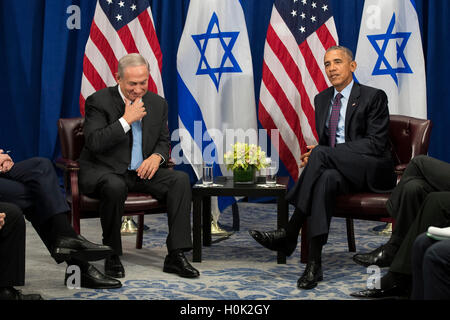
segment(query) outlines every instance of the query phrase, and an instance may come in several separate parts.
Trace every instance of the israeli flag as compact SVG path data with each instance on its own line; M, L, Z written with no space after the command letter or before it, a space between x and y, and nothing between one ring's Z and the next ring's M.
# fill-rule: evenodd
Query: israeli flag
M214 163L214 176L228 175L223 159L224 152L228 151L233 143L247 136L247 143L257 144L256 138L257 126L252 63L250 47L244 14L239 0L191 0L184 28L177 53L179 128L178 132L183 155L192 166L198 178L202 176L201 168L203 163ZM172 156L179 151L173 148Z
M391 114L398 114L427 119L426 94L426 81L424 57L418 18L414 0L365 0L356 55L357 68L355 74L357 82L385 90L388 97L389 110Z

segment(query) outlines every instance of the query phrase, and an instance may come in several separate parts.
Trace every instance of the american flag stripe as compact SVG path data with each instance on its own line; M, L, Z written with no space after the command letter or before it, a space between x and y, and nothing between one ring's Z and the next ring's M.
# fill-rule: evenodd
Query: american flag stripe
M267 65L264 65L263 70L263 74L267 80L266 84L266 88L270 93L273 98L278 102L278 105L286 120L293 132L297 137L300 141L299 133L300 135L302 133L298 130L300 126L299 120L297 114L282 88L280 84L275 79L273 75L267 67Z
M151 50L155 59L157 60L160 71L162 68L162 54L159 42L156 36L156 32L154 28L154 24L150 9L147 10L138 16L138 17L142 31L145 35L148 43L150 44ZM135 23L134 21L131 23Z
M104 35L104 33L98 28L96 23L94 21L91 28L91 35L89 39L86 48L86 54L99 54L104 57L103 59L109 67L111 74L114 74L115 70L117 70L117 60L115 52L111 47L109 42ZM98 60L99 56L97 58L92 60Z
M301 152L298 149L299 144L304 144L303 135L300 129L299 116L297 112L294 108L295 104L295 100L300 99L300 95L297 86L299 82L295 83L291 80L296 79L295 76L291 76L284 70L297 70L294 62L294 67L288 66L282 66L281 62L271 50L270 51L270 46L265 49L266 60L265 58L265 66L269 65L263 74L264 84L271 83L280 84L281 90L271 90L266 86L262 87L261 92L270 91L270 95L272 99L271 103L266 103L266 110L272 118L276 118L275 123L280 132L281 138L286 137L290 141L296 141L287 147L293 153ZM290 102L287 104L277 97L278 95L287 96ZM279 155L283 160L283 155L286 156L287 152L283 152ZM286 121L290 124L290 130L287 130ZM267 74L272 74L273 71L274 76L267 76ZM287 112L288 108L294 112ZM294 125L292 125L292 121L296 121ZM260 118L264 118L262 115Z
M285 66L285 69L288 74L295 73L290 76L298 89L298 91L303 93L302 98L304 102L302 108L308 119L312 128L315 128L314 117L313 98L318 92L312 76L306 67L307 64L293 36L279 14L274 7L271 20L274 20L273 26L274 34L268 34L267 38L267 42L271 41L282 42L276 45L277 49L276 54L279 57L285 57L279 61ZM305 99L306 92L310 92L308 99L310 100ZM283 51L280 51L286 48L287 52ZM301 77L303 73L305 76Z
M135 53L139 50L137 48L131 32L128 26L129 25L127 25L118 30L117 32L124 46L127 53Z
M98 3L96 9L94 17L93 23L95 23L99 30L114 53L115 57L115 60L119 60L123 56L127 54L126 50L120 38L115 29L111 24L109 19ZM101 0L99 1L105 1Z
M261 92L259 107L259 118L266 119L264 122L264 126L269 132L276 129L280 131L279 147L278 145L280 160L281 158L289 172L297 172L298 176L298 167L297 158L293 157L293 150L291 151L285 141L295 141L296 138L294 133L285 126L280 127L274 122L276 121L280 123L282 119L277 119L276 115L282 113L280 112L272 115L267 112L270 108L267 107L274 104L276 105L276 103L270 95L267 90ZM299 144L293 144L293 149L298 148Z
M299 173L300 155L306 151L306 145L317 144L317 136L315 125L314 96L330 85L323 67L323 57L327 48L337 44L337 34L334 24L334 20L327 0L305 0L297 1L275 0L266 39L266 43L264 51L263 76L261 85L258 115L262 125L266 130L279 129L280 139L277 147L280 158L293 180L297 180Z
M305 41L299 46L301 52L303 56L310 75L315 77L314 79L314 83L318 92L322 91L328 87L325 78L317 61L311 49L309 42Z
M337 32L335 27L334 20L333 18L329 18L326 23L319 28L317 29L316 33L321 41L324 48L328 48L337 44L335 39L338 39Z
M84 77L88 80L92 87L97 91L105 87L106 85L106 80L105 82L97 71L96 67L92 64L88 57L85 54L83 63L85 67L85 72L83 73ZM98 60L92 60L95 61L98 66Z
M101 79L102 82L96 82L96 84L92 83L95 88L100 84L103 89L103 85L110 83L110 81L114 79L114 75L113 71L112 71L115 65L117 69L117 60L113 59L108 59L110 52L106 45L103 48L103 53L99 48L93 41L88 40L86 46L85 59L89 60L90 65L89 63L86 67L87 69L85 73L92 76L87 78L90 80L95 74L95 79L91 79L94 80Z
M83 74L82 77L82 89L81 87L82 92L86 92L90 94L89 95L97 91L91 84L91 82L87 80L85 74ZM84 100L83 96L81 95L80 94L80 98Z
M155 30L150 6L148 0L142 0L138 2L127 0L123 0L119 2L103 0L98 0L91 27L89 39L87 40L83 64L83 72L80 99L80 111L84 116L84 104L87 97L93 93L107 86L112 86L116 84L115 76L120 58L129 53L139 53L146 58L150 66L150 74L148 86L149 90L163 96L163 87L161 74L162 64L162 54Z

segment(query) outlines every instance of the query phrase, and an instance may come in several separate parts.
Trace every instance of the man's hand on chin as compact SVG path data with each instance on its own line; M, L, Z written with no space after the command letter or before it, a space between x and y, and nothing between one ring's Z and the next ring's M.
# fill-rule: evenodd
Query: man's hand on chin
M162 159L160 155L156 154L153 154L142 162L141 166L136 170L138 176L142 179L151 179L157 171L159 168Z

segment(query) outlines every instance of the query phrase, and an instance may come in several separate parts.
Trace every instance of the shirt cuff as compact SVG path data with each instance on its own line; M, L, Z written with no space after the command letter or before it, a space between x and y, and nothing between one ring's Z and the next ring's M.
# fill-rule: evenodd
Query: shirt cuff
M160 163L160 167L165 161L165 160L163 156L159 153L153 153L159 155L161 157L162 161Z
M125 133L127 133L131 128L127 121L122 117L119 120L119 121L121 124L123 128Z

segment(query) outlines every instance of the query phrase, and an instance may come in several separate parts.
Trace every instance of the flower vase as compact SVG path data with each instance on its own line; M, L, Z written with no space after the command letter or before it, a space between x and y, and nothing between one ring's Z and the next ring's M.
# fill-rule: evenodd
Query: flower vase
M255 181L256 171L256 167L252 166L250 166L246 169L243 168L239 168L233 169L233 180L235 184L253 184Z

